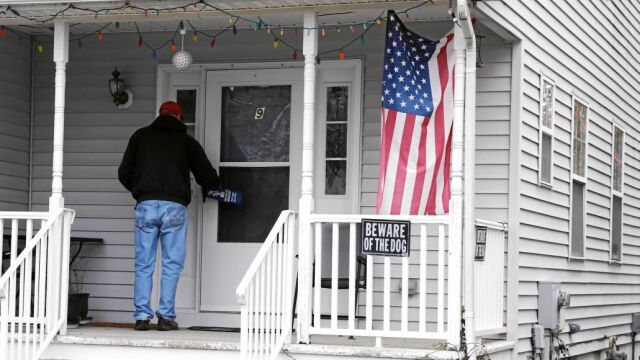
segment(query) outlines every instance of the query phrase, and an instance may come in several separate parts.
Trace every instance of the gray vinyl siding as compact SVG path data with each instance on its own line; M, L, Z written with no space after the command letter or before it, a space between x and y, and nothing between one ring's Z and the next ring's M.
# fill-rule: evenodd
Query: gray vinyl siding
M0 73L0 211L27 211L29 198L29 147L30 125L31 75L31 45L29 40L20 41L13 33L8 32L5 36L0 39L0 63L4 69Z
M564 341L571 344L571 356L601 350L607 347L606 336L620 335L618 344L629 344L631 313L640 311L640 293L637 285L640 281L640 243L638 222L640 215L640 123L640 75L638 71L640 46L637 36L640 5L631 1L527 1L500 1L479 3L479 8L499 23L518 29L517 35L523 37L524 57L521 120L521 165L519 278L518 351L524 360L531 350L529 337L532 323L537 322L537 281L558 281L571 295L571 306L566 313L567 321L578 323L583 330L572 336L563 336ZM586 259L582 261L568 261L570 181L571 97L574 92L590 103L588 130L588 157L586 207ZM612 120L626 131L625 150L622 264L609 264L610 233L609 228L611 184L611 142ZM556 88L553 189L538 187L538 127L540 71L556 81Z

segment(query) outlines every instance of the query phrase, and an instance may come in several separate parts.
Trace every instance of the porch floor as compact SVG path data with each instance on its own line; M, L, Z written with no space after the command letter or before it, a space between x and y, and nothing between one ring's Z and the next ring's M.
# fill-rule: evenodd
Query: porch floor
M239 351L240 334L231 332L201 331L182 329L178 331L163 332L154 330L136 332L130 328L85 326L75 329L69 329L66 336L59 335L53 342L56 344L91 345L198 350ZM352 339L341 336L322 336L316 335L311 338L312 344L291 344L285 346L284 351L290 354L314 354L378 358L413 359L460 359L460 353L433 348L436 342L430 342L404 339L383 339L383 347L375 347L375 338L356 337ZM494 341L486 344L484 349L479 354L503 351L512 348L513 344L505 341Z

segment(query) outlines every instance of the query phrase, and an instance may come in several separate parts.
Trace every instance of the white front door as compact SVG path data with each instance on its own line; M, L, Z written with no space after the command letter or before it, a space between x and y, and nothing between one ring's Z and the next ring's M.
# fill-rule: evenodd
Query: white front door
M203 206L202 231L200 311L213 313L213 326L239 327L239 307L235 293L235 289L282 210L296 209L299 198L301 178L302 118L302 69L261 69L257 70L234 70L208 71L206 78L206 124L204 132L204 144L207 154L219 172L224 187L244 192L244 200L240 207L209 200Z

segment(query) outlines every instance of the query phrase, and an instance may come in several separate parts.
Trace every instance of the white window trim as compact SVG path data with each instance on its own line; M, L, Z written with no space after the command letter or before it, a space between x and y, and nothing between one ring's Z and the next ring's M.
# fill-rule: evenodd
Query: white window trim
M538 185L550 188L552 188L552 185L554 177L553 173L554 163L554 136L555 118L556 86L555 82L544 74L540 73L540 78L539 111L539 126L538 159ZM550 174L550 181L546 182L542 180L541 172L542 160L542 139L544 133L551 137L551 155L550 161L551 165ZM551 128L543 125L542 117L543 109L543 97L544 89L543 85L545 81L553 85L553 98L551 111L552 115L551 120Z
M570 186L570 191L569 206L570 210L569 219L569 233L568 260L586 260L587 236L587 196L588 192L587 187L587 177L589 165L589 157L588 153L589 141L589 129L590 107L589 102L588 102L574 93L572 96L572 102L570 118L571 119L570 156L570 177L571 181ZM573 164L574 160L573 156L574 130L574 111L576 100L587 107L585 137L585 172L584 177L573 173ZM584 184L583 209L583 232L584 236L583 241L583 257L572 256L572 242L573 196L573 180Z
M621 127L614 123L612 129L611 153L612 158L611 171L611 186L610 209L610 232L609 237L610 241L609 258L610 264L615 264L619 265L623 263L623 257L624 259L623 251L624 237L622 232L624 227L624 182L625 176L624 172L625 168L625 149L626 131ZM613 240L612 236L613 232L613 203L614 197L619 197L621 200L621 222L620 237L621 235L620 244L620 259L615 261L612 257L613 251ZM615 171L613 158L615 149L615 136L616 130L621 130L623 135L622 146L622 151L621 158L622 162L621 183L621 191L614 190L614 173Z

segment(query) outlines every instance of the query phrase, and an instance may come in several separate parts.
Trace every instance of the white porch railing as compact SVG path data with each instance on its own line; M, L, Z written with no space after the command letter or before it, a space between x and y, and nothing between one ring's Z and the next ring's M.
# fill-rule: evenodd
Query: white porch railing
M294 248L296 229L296 214L291 211L283 211L268 236L236 290L236 294L241 305L241 359L276 359L284 344L290 342L292 326L292 313L294 257Z
M313 287L313 324L310 329L309 334L377 337L382 338L415 338L447 340L456 338L459 327L449 325L453 321L460 324L460 311L449 312L447 319L445 295L451 298L460 295L460 284L454 279L448 279L448 289L446 291L448 251L452 246L460 246L459 241L447 241L450 216L324 215L314 214L311 218L314 234L314 262L306 265L315 267L314 284L306 284ZM364 324L356 322L356 262L359 254L357 232L357 226L363 218L411 221L413 233L418 228L418 233L412 236L414 244L410 257L397 258L379 257L366 256L366 287ZM340 259L343 255L348 258L348 313L346 326L338 322L338 276ZM321 294L323 264L329 261L331 265L330 306L323 307ZM331 241L331 254L323 254L323 241ZM341 241L348 241L348 255L339 251ZM330 307L329 322L323 322L321 313ZM376 261L382 261L382 271L374 268ZM331 236L323 237L323 228L331 230ZM410 279L418 284L412 288L412 296L410 300ZM348 226L348 239L341 238L341 233L346 234L344 226ZM399 292L399 300L396 293L392 302L392 292Z
M474 265L474 278L475 324L476 334L479 336L506 332L505 321L505 313L504 302L506 294L505 277L505 242L506 228L505 224L482 220L477 220L475 225L487 227L487 232L484 261L476 261Z
M3 239L5 227L10 229L10 261L8 269L0 276L0 359L25 360L38 359L58 332L66 330L70 229L75 214L72 210L61 209L53 214L40 212L0 212L0 239ZM24 236L24 248L20 251L18 246ZM2 253L2 242L0 242L0 253ZM34 236L35 228L39 228Z

